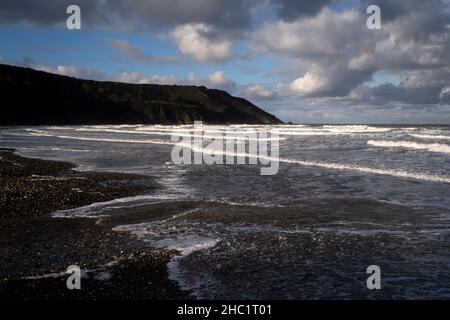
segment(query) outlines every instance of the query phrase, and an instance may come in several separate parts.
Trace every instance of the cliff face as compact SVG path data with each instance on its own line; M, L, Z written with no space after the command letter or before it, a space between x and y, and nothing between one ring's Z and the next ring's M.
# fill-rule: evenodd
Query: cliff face
M224 91L209 89L203 87L142 84L131 84L82 80L69 77L51 74L31 69L4 65L0 65L0 97L2 102L0 109L0 125L37 125L92 124L188 124L197 119L209 124L277 124L282 122L274 116L260 109L245 99L234 97Z

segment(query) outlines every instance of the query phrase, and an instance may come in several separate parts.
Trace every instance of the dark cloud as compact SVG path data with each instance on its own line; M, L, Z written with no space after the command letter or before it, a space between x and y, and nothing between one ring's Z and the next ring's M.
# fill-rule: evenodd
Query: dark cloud
M388 83L377 86L371 89L371 95L376 99L382 99L386 101L395 101L414 105L423 104L433 104L448 103L447 95L447 91L450 86L450 68L444 68L436 70L424 70L407 72L403 77L401 82L397 85Z
M291 21L303 16L308 16L317 14L322 8L332 3L334 0L271 0L271 3L277 8L280 18L287 21Z
M83 20L86 25L108 27L112 29L133 29L140 28L171 27L188 23L206 23L219 29L221 33L239 33L252 25L252 9L261 4L259 0L129 0L79 0L74 3L80 6ZM45 25L64 24L66 17L66 8L75 2L71 0L41 1L30 0L1 0L0 5L0 23L17 22L27 22ZM280 18L290 21L302 16L315 15L325 6L329 5L334 0L270 0L270 5L274 7Z
M381 8L382 18L385 22L391 21L414 12L419 14L428 12L433 11L437 14L437 9L442 7L446 3L441 0L409 0L405 1L393 0L362 0L362 8L364 9L371 5L377 5Z
M22 21L31 22L46 25L55 23L65 21L67 7L71 4L71 1L40 1L18 0L2 0L0 3L0 22L3 23Z
M372 89L372 93L373 97L377 98L381 98L387 101L392 101L401 102L409 104L435 104L440 102L439 96L441 92L441 88L437 87L430 87L408 88L391 84L382 84Z
M363 9L367 8L370 5L377 5L380 7L382 14L382 19L385 21L389 21L397 18L408 13L408 4L405 4L405 2L413 2L412 0L404 1L374 0L363 0ZM423 0L419 2L424 2Z
M241 28L250 24L248 1L232 0L225 1L219 0L154 0L150 1L138 0L121 1L117 0L78 0L76 4L80 6L83 20L89 25L108 27L112 29L130 29L166 26L173 26L186 23L206 23L226 29L232 29ZM70 0L44 1L26 0L1 0L0 5L0 19L1 23L24 21L44 25L50 25L64 23L66 18L66 8L74 2Z

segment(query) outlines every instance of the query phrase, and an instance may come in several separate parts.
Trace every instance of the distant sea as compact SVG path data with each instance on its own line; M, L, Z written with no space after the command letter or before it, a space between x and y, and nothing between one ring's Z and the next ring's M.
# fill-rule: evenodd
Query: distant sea
M280 137L280 166L278 174L271 176L260 176L260 167L255 165L174 165L171 161L171 133L190 135L191 126L112 125L108 126L52 126L0 128L0 146L15 148L19 154L30 157L68 161L78 165L77 170L87 170L137 173L156 177L162 187L154 193L53 213L59 217L78 217L97 218L127 215L129 222L116 226L114 231L127 233L149 243L149 250L160 248L177 249L182 253L168 265L171 278L200 298L253 299L450 298L450 126L291 125L287 126L204 126L205 133L219 133L229 129L240 132L257 129L275 131ZM368 290L366 285L368 265L379 265L382 273L382 290Z

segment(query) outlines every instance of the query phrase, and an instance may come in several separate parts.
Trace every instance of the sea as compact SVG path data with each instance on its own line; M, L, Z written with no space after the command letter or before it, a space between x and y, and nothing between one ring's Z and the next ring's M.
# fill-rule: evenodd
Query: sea
M147 243L149 250L174 249L180 252L168 265L169 277L198 299L450 299L450 126L302 125L202 125L204 135L232 131L238 134L256 130L275 133L279 138L279 160L278 173L271 175L261 175L261 164L176 164L172 161L173 135L191 136L195 134L191 126L135 125L103 125L96 126L0 127L0 146L15 148L20 155L37 158L68 161L77 165L76 170L136 173L154 177L159 185L158 189L145 194L53 213L58 218L114 219L114 232L126 233ZM380 288L370 287L371 266L379 266Z

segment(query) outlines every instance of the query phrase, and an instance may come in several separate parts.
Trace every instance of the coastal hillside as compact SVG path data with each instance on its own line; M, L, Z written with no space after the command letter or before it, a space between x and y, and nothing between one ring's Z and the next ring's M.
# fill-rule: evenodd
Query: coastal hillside
M114 82L103 82L79 79L37 71L32 69L5 65L0 65L0 90L2 101L0 125L62 125L95 124L189 124L197 119L209 124L277 124L282 122L274 116L264 111L245 99L232 96L224 91L211 89L201 86L190 86L139 84L130 84Z

